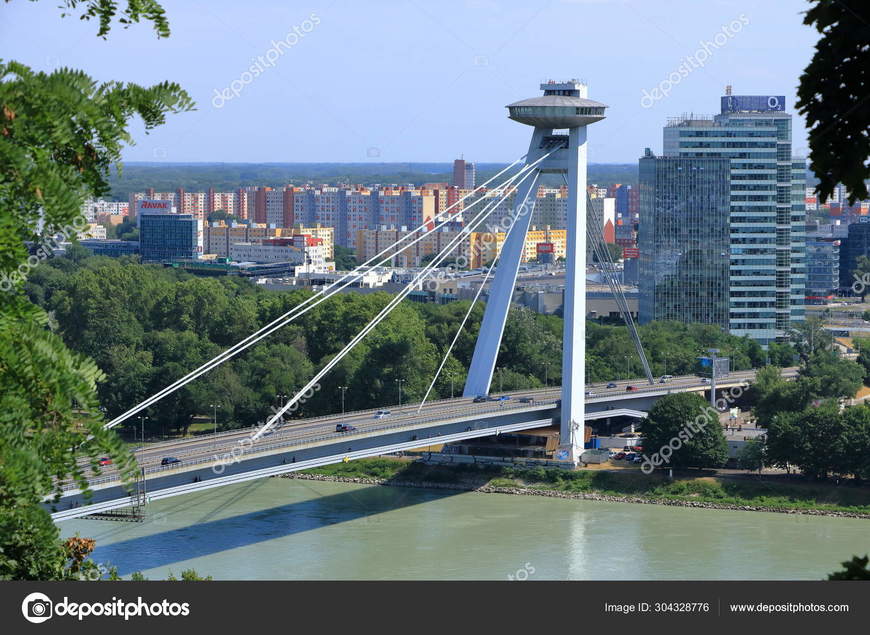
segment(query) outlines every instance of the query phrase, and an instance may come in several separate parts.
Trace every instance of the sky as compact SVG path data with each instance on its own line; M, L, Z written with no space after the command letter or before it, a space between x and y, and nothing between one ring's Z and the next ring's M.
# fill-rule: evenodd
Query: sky
M97 23L62 16L56 0L0 2L0 56L46 71L63 66L82 69L99 81L120 80L149 85L166 79L180 83L197 102L197 111L170 116L166 124L146 135L140 124L132 127L137 144L124 150L124 160L160 162L448 162L460 156L479 162L507 162L524 155L532 129L507 119L505 104L539 95L542 80L578 78L588 83L590 98L608 104L607 118L589 129L589 162L632 163L649 147L660 153L666 118L688 113L716 114L725 85L733 85L733 94L785 95L787 111L792 113L799 76L811 58L818 33L802 23L806 0L522 0L326 0L322 2L263 0L163 0L172 31L169 39L158 39L149 23L114 28L106 40L96 37ZM794 154L806 153L806 130L797 115L794 125Z

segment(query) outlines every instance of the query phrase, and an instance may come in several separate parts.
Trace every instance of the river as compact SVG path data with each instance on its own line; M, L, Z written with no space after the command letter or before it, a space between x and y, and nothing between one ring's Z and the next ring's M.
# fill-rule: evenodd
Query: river
M139 570L152 580L190 568L216 579L254 580L469 579L507 580L624 579L821 579L853 555L870 551L870 520L698 509L675 507L376 486L271 478L150 503L146 522L138 523L78 519L60 524L62 534L96 538L95 561L116 565L123 576Z

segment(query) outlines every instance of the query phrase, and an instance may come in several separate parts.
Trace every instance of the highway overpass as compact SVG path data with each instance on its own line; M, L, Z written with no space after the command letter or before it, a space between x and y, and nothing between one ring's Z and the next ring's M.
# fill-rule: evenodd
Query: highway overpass
M390 408L390 415L378 417L378 410L371 410L290 421L255 442L249 440L255 429L249 428L189 439L147 445L134 453L143 475L138 494L126 491L116 471L110 466L90 480L93 495L89 502L75 485L67 485L52 517L59 521L216 487L344 461L498 434L558 425L561 388L555 387L506 393L510 400L475 403L468 397L430 402L418 410L418 403ZM649 384L644 380L619 381L609 388L604 384L587 385L586 408L588 419L599 419L609 410L615 417L628 411L646 411L663 395L676 392L708 393L710 386L697 376L680 376L666 383ZM717 383L717 388L731 388L749 383L755 378L755 371L734 372ZM180 462L167 465L160 464L165 457L176 457ZM352 430L337 433L336 424L352 426ZM798 369L786 369L783 374L792 378Z

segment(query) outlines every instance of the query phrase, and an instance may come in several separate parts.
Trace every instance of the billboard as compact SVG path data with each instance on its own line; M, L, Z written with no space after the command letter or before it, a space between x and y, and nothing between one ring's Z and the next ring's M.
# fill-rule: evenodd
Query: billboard
M554 249L554 244L551 242L543 242L541 243L537 243L536 248L538 254L553 254L555 250Z
M741 96L727 95L721 97L721 113L754 112L785 111L785 96Z
M623 258L639 258L639 249L632 247L624 247L623 250Z
M173 213L172 201L167 200L147 199L143 199L136 202L136 214L137 216L142 213L150 213L154 214L167 213Z

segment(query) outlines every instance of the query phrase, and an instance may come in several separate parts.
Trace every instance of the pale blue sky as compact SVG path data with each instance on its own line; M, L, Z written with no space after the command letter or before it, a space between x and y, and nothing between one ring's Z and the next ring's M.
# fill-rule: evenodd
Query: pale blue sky
M147 136L137 132L137 145L125 151L127 161L311 162L449 161L463 153L471 161L509 161L526 152L530 129L506 119L505 103L538 95L538 83L548 78L585 78L591 97L609 105L608 118L589 130L591 162L634 162L646 146L661 150L661 128L666 118L686 112L715 113L725 84L733 84L735 94L786 95L787 110L792 111L799 74L810 59L818 33L802 25L803 0L554 0L550 1L476 0L327 0L323 2L262 0L164 0L173 31L169 40L158 40L148 24L113 30L106 42L95 36L97 24L61 17L55 0L0 3L0 58L18 60L42 71L63 65L84 69L99 80L118 79L146 84L172 79L183 85L198 103L198 111L171 117L168 124ZM668 96L643 107L641 97L678 69L683 60L733 21L736 26L704 64L679 79ZM215 92L225 89L295 26L302 35L233 98L214 108ZM806 150L803 122L795 121L795 152ZM313 14L320 23L305 23Z

